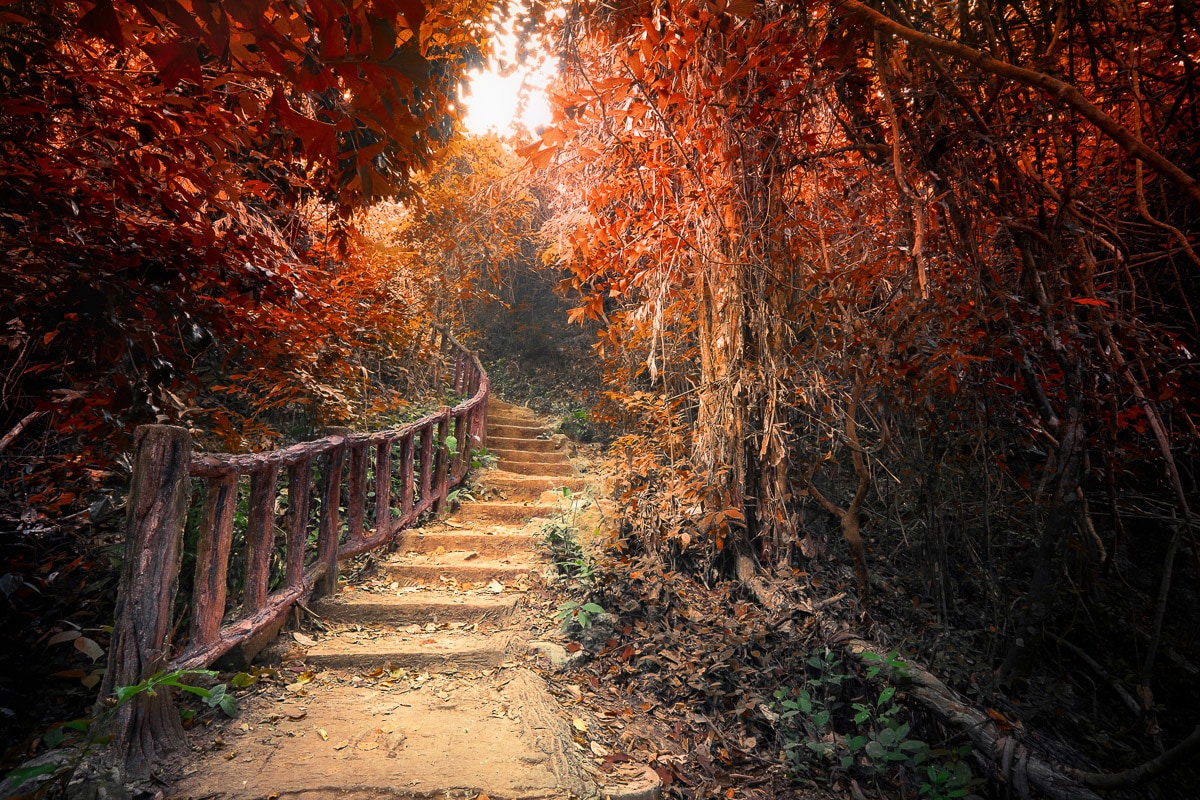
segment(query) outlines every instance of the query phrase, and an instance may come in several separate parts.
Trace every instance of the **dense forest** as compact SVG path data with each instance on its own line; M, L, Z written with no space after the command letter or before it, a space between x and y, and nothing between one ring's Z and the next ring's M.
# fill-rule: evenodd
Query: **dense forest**
M687 755L658 769L675 797L741 796L736 772L781 793L823 790L838 796L1192 797L1197 793L1200 548L1197 537L1200 304L1200 9L1188 0L796 3L773 0L665 0L508 4L479 0L144 0L11 0L0 5L0 246L3 262L0 434L4 620L12 637L42 648L56 617L101 626L112 550L93 525L119 487L133 427L157 420L186 425L211 449L255 449L335 423L395 420L419 383L422 332L435 321L471 331L514 392L563 395L608 441L609 464L624 517L589 590L631 637L599 660L596 675L675 712ZM493 14L510 15L527 48L547 48L560 59L550 127L509 141L456 134L463 75L486 57ZM568 378L603 371L603 393Z

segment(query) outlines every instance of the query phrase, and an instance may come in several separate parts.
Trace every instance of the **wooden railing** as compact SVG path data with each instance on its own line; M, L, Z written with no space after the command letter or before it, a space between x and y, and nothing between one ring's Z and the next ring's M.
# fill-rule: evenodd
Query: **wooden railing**
M192 453L187 429L156 424L138 429L126 524L126 550L113 637L102 697L162 670L206 668L237 647L253 652L276 633L291 609L313 595L326 595L336 591L339 561L387 544L429 509L441 513L450 490L462 482L469 468L471 449L484 445L489 381L477 358L445 332L442 341L453 362L452 389L467 400L394 429L362 435L337 428L324 438L274 451L240 455ZM162 717L161 710L130 709L115 732L130 748L164 733L139 729ZM182 581L189 586L187 641L175 645L181 563L189 568ZM200 484L199 519L187 532L195 544L185 547L185 528L194 484ZM237 562L230 561L236 535L242 547ZM231 568L241 566L241 580L231 580ZM231 582L241 596L230 598ZM287 508L278 520L280 502Z

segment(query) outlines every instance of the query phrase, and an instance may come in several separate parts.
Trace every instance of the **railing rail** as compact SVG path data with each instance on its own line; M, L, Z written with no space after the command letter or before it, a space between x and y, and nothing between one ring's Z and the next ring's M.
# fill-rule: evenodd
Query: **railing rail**
M442 512L450 491L463 481L469 469L470 449L484 445L489 380L476 356L443 330L442 348L453 356L452 389L469 399L399 427L374 433L354 433L337 428L324 438L269 452L236 455L193 453L186 429L157 425L139 428L126 524L126 561L122 573L113 638L102 697L121 685L132 685L158 671L207 667L238 646L253 651L275 633L291 609L313 595L328 595L336 590L339 561L387 544L429 509ZM200 482L202 494L194 547L188 547L191 592L186 643L175 645L172 632L191 482ZM239 601L232 609L228 592L239 490L249 478L248 495L243 493L244 570ZM138 728L154 715L144 709L127 713L115 732L130 748L148 737ZM272 586L272 556L282 549L282 573ZM276 507L287 496L281 527Z

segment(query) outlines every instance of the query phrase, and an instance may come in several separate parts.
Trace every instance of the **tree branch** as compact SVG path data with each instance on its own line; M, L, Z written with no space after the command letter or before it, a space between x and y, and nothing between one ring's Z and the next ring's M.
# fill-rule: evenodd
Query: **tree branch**
M1194 202L1200 203L1200 183L1167 158L1148 146L1115 120L1090 102L1075 86L1047 74L1015 65L992 57L974 48L914 30L867 6L857 0L843 0L842 7L876 29L890 33L918 46L957 57L986 72L1011 79L1046 92L1094 124L1098 129L1131 155L1148 164L1159 173L1183 189Z
M0 439L0 452L5 451L8 447L24 430L27 426L40 416L43 412L39 411L35 411L28 414L23 418L9 431Z

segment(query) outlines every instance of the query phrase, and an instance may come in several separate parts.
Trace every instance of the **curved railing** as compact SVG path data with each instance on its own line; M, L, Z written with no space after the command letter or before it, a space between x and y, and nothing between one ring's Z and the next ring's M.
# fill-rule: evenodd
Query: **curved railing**
M469 399L394 429L362 434L336 428L325 438L274 451L237 455L192 453L188 430L172 426L145 426L138 430L126 525L126 555L119 589L117 615L102 698L119 686L133 685L158 671L206 667L238 647L246 661L276 634L291 609L313 595L331 594L337 587L338 561L387 544L429 508L441 513L450 490L463 481L470 466L470 449L484 445L489 380L476 356L443 331L441 348L453 353L453 389ZM190 588L187 640L175 645L176 592L181 579ZM194 482L200 482L199 520L186 526ZM138 721L130 719L126 733L136 740ZM231 568L242 569L242 581L230 581ZM231 582L238 596L230 598Z

